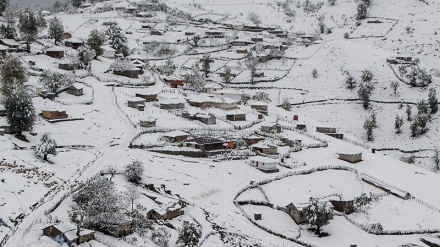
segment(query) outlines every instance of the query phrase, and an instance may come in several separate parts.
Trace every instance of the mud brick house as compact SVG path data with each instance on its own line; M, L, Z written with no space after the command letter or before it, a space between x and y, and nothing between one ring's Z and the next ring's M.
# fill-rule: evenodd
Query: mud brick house
M202 137L197 137L199 138L195 138L187 140L183 142L183 147L188 147L198 149L202 151L207 151L220 150L225 149L224 142L221 140L216 138Z

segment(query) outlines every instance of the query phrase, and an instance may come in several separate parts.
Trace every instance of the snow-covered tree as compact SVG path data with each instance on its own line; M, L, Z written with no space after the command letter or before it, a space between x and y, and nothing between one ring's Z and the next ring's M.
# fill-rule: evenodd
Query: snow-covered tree
M252 22L257 26L258 26L262 23L261 18L259 15L254 12L249 12L247 18L249 20Z
M116 191L114 187L114 183L105 177L97 175L84 182L73 196L73 200L74 204L69 212L69 217L72 222L79 225L84 228L101 230L104 231L111 231L113 226L123 223L126 218L123 212L123 205L121 201L121 197Z
M394 127L395 125L396 132L397 134L401 133L402 129L401 131L401 128L403 124L403 117L398 117L400 116L396 115L395 122Z
M40 142L34 149L36 155L40 157L43 157L43 160L47 161L47 157L49 154L54 155L58 154L57 153L56 149L57 145L56 141L53 139L49 137L47 133L46 133L41 137Z
M328 3L331 5L336 5L334 4L338 1L336 0L328 0Z
M331 207L330 207L328 202L326 201L322 201L317 198L310 197L309 201L308 206L303 209L303 212L306 220L309 225L316 228L315 232L318 236L321 232L321 227L327 225L329 222L329 217L332 213Z
M48 33L49 37L54 39L56 44L62 41L63 40L64 28L62 23L60 19L59 20L56 16L49 20L49 24Z
M418 65L419 64L415 64L411 66L410 67L409 71L406 75L406 76L409 80L410 85L416 87L422 87L426 86L432 82L432 76Z
M7 7L3 13L3 17L5 21L5 24L2 24L0 27L0 35L7 39L14 39L17 37L16 24L15 16L14 12L10 6L7 6Z
M436 113L438 110L438 105L439 103L436 94L436 89L434 88L430 88L429 91L428 101L431 114Z
M93 49L87 44L84 45L78 48L78 54L79 60L83 63L86 68L90 65L92 60L96 57L96 53L94 49Z
M22 86L17 86L11 90L10 96L9 94L4 101L4 105L6 110L6 114L10 125L15 127L18 136L21 137L23 131L31 131L35 123L36 117L35 110L32 99L27 90Z
M103 49L100 47L104 44L105 40L105 34L101 32L96 29L93 29L90 33L88 38L87 43L95 52L96 54L95 58L103 54Z
M159 73L164 75L167 76L172 75L175 71L177 68L176 66L171 59L167 59L166 63L163 65L158 66L156 69Z
M283 101L281 106L284 110L289 111L290 111L291 107L291 104L288 98L285 98Z
M368 14L368 7L365 3L361 2L360 2L357 7L357 11L356 18L358 20L362 20L366 18Z
M253 85L257 66L260 62L258 57L254 56L252 52L248 53L245 59L245 64L247 68L248 69L249 69L251 73L250 74L251 82Z
M241 101L243 105L246 105L251 98L252 98L249 94L245 93L242 93L241 96Z
M131 70L134 69L134 65L132 64L131 63L129 59L125 58L123 59L118 59L110 65L109 71L110 70L112 70L114 74L118 74L118 75L122 74L123 71Z
M8 5L9 5L9 1L7 0L0 0L0 16L2 16L4 11L5 11Z
M370 70L366 69L367 70L363 70L362 73L361 78L362 82L366 83L370 83L373 79L374 78L374 74Z
M417 115L410 126L411 134L414 137L416 137L427 132L428 130L428 125L427 127L428 121L432 118L429 114L429 107L428 103L424 100L422 100L417 103Z
M374 141L373 130L378 127L377 124L375 117L375 113L372 113L365 121L363 126L366 131L367 142L368 141Z
M204 76L207 77L208 77L209 71L210 73L210 68L211 58L209 54L208 55L204 55L202 59L201 58L202 66L202 71L204 72Z
M199 65L197 61L196 63L192 65L191 69L191 73L185 74L184 76L187 86L193 90L197 91L201 91L204 89L205 85L205 81L202 76L199 72Z
M2 59L0 59L0 63L1 67L0 73L2 81L1 88L1 93L6 97L11 94L12 89L18 86L23 86L27 80L26 76L25 71L19 58L12 56L7 56Z
M53 93L57 93L60 89L67 87L75 83L75 76L72 74L63 74L56 72L48 70L43 72L38 82L48 88L49 91Z
M136 160L131 163L125 166L124 173L128 180L129 181L133 183L138 183L141 181L144 170L144 168L142 164L139 160Z
M312 74L313 78L318 78L318 70L317 69L313 69Z
M346 79L346 85L348 89L354 89L356 87L357 83L356 79L349 73L348 72Z
M126 190L123 194L125 199L129 204L131 209L131 212L133 212L135 207L135 203L140 197L140 191L135 185L131 184L127 186L126 185Z
M368 109L370 101L371 89L366 83L361 83L358 91L358 95L361 100L362 100L363 106L366 109Z
M393 90L394 94L397 94L397 90L399 86L399 82L397 81L392 81L390 84L390 86Z
M116 53L125 55L124 56L124 57L129 55L129 49L127 45L127 39L123 33L121 28L115 23L114 23L110 25L110 26L106 31L106 35L108 36L109 44L112 48L116 50Z
M362 193L361 195L355 198L354 203L354 210L357 212L365 212L369 205L371 205L372 199L372 197L367 195L368 194Z
M19 23L18 25L21 36L22 39L26 41L27 45L27 52L30 53L30 44L36 40L38 36L39 31L46 27L46 23L43 17L34 12L33 8L27 7L21 12L19 19Z
M271 102L271 100L268 93L264 92L256 92L252 99L255 101Z
M198 244L199 240L201 236L201 232L199 228L194 224L190 223L185 225L179 230L178 240L177 238L176 244L179 246L192 247L196 247Z
M412 116L412 109L411 105L407 104L406 107L406 108L405 112L407 117L407 121L411 121L412 119L411 114Z
M157 227L156 229L155 227L151 234L151 239L157 246L162 247L168 247L169 245L168 240L169 242L169 234L165 227Z
M223 79L225 83L230 83L233 77L232 75L232 71L230 67L229 66L225 66L224 70L224 74Z

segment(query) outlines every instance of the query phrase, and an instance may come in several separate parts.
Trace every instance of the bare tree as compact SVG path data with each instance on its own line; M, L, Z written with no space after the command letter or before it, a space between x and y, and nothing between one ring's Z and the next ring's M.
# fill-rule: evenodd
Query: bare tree
M261 18L259 15L254 12L249 12L247 18L247 19L251 21L257 26L258 26L262 23Z

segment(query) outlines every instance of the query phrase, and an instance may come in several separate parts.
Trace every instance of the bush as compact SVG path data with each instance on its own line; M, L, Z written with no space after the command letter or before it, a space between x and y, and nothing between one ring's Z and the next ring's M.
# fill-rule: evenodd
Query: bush
M137 160L136 160L131 163L125 166L125 175L130 182L137 183L141 181L144 170L144 168L141 162Z

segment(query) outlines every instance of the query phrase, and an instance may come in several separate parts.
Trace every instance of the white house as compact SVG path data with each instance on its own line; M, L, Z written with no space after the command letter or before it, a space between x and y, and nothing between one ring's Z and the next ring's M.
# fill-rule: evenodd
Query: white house
M110 58L114 58L115 56L116 50L109 46L102 46L100 47L104 50L103 51L102 57Z
M277 168L278 162L278 161L274 159L266 157L260 156L255 156L248 159L250 165L266 173L270 173L277 172L280 170Z
M213 83L209 83L204 86L204 90L206 94L207 93L211 94L215 92L216 91L218 91L223 89L223 86L222 85L218 83L212 82Z

